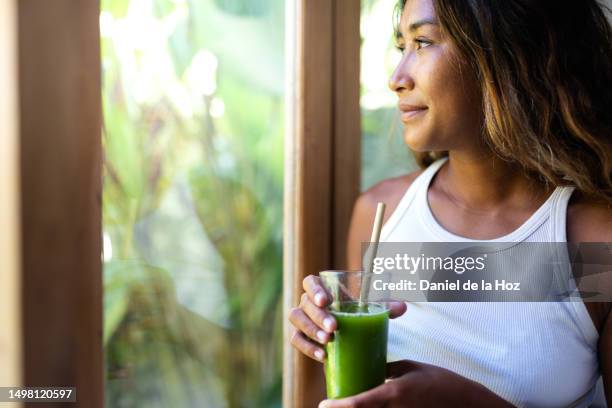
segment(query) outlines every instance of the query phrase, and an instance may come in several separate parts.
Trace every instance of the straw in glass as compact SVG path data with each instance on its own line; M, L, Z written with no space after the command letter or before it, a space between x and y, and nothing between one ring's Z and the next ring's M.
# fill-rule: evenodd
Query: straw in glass
M365 267L361 277L361 284L358 308L362 310L367 302L367 300L372 272L373 263L377 253L385 207L385 203L379 201L377 208L374 222L370 241L370 245L366 253Z

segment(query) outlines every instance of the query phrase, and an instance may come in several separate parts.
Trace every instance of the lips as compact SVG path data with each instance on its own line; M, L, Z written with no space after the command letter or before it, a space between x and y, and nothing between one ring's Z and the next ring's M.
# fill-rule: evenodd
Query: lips
M416 105L401 101L400 101L398 105L401 113L401 117L402 121L407 121L418 117L423 115L427 110L427 106L421 105Z

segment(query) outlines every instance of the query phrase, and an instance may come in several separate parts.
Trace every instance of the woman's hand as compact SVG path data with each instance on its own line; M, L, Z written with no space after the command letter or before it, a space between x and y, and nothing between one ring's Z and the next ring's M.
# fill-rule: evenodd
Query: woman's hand
M289 319L295 328L294 332L291 339L291 344L297 349L306 355L314 359L322 362L325 358L325 352L322 346L326 344L331 338L332 334L337 327L337 323L332 315L324 309L332 300L331 296L322 285L319 276L309 275L303 281L303 287L306 292L302 294L300 304L289 312ZM406 304L402 302L390 302L390 317L393 318L400 316L406 311Z
M422 407L512 407L512 405L482 385L443 368L407 360L387 364L387 374L392 380L373 389L354 396L337 400L325 400L320 403L319 408L366 408Z

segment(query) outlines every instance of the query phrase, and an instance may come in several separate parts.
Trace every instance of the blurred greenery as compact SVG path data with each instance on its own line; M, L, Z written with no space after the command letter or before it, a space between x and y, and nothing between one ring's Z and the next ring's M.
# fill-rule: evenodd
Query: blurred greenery
M103 73L104 138L105 156L103 208L104 226L104 327L106 407L281 407L282 374L282 234L284 75L284 0L102 0L100 20ZM392 93L385 86L393 62L390 38L390 14L394 0L362 0L362 63L363 190L383 178L408 171L414 164L402 141Z
M273 407L281 405L282 311L282 232L284 49L284 4L282 0L239 1L195 0L102 0L100 21L102 45L105 160L103 208L104 226L104 326L106 407Z
M362 165L361 190L365 190L383 179L407 173L417 168L413 155L403 141L403 128L397 108L397 98L388 87L388 80L399 60L400 54L395 49L392 19L397 0L361 0L361 89Z

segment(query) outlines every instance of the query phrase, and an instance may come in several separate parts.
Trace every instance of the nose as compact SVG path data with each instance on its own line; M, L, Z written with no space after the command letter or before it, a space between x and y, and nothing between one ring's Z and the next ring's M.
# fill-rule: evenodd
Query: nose
M399 63L392 74L389 80L389 88L394 92L399 94L403 91L409 90L413 89L415 85L414 80L412 76L409 71L409 67L407 54Z

